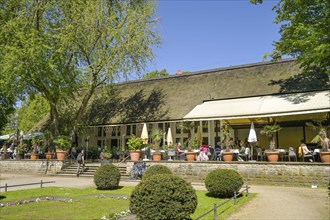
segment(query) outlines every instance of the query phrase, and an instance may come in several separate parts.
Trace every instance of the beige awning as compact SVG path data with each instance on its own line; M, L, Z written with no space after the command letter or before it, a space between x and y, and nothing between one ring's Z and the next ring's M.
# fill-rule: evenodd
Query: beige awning
M219 100L213 100L207 101L197 106L185 116L182 118L185 120L223 120L236 119L251 118L274 117L297 115L324 113L330 112L330 90L325 91L315 92L298 93L273 95L254 97L239 98Z

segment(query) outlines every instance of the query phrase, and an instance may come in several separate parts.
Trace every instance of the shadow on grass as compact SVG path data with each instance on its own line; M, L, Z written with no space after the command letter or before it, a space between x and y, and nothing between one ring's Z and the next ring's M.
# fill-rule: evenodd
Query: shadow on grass
M118 187L111 189L102 189L96 188L97 190L104 191L108 191L120 189L124 188L124 186L118 186Z
M0 200L5 199L7 197L5 196L0 196Z
M210 192L206 192L208 193L204 194L208 197L214 198L225 199L233 199L233 196L227 197L221 197L212 195ZM237 198L241 198L243 195L244 194L241 194L237 195Z

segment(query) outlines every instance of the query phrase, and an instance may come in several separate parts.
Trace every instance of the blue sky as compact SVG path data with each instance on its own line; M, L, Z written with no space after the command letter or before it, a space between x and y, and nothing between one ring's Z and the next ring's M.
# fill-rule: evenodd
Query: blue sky
M159 0L157 8L157 15L160 19L158 26L162 43L161 47L154 50L156 57L151 65L148 66L147 71L166 69L171 74L175 74L177 70L190 71L196 71L258 62L262 61L264 53L273 51L273 41L280 39L279 30L279 26L274 23L276 15L272 8L279 1L274 1L266 0L262 5L254 5L249 3L249 0L215 0L211 1Z

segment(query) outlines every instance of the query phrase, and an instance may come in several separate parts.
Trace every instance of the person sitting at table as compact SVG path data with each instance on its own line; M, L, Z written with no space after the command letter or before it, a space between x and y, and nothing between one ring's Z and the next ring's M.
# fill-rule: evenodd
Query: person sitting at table
M185 159L185 152L182 147L182 144L179 142L176 147L176 150L179 156L179 159Z
M197 157L197 161L205 161L209 160L208 156L207 155L208 150L208 146L207 144L203 142L203 143L199 150L200 151L198 156Z
M221 157L220 156L221 150L222 150L220 145L222 144L219 142L217 142L217 143L214 150L214 154L212 160L216 160L217 156Z
M246 149L243 141L240 142L240 147L239 152L237 158L238 161L245 161L241 158L243 157L246 157Z
M310 162L313 162L314 160L314 156L315 156L313 152L308 149L306 144L304 140L302 138L301 143L301 145L300 146L302 150L303 156L304 157L309 155L312 156L313 159L310 159Z

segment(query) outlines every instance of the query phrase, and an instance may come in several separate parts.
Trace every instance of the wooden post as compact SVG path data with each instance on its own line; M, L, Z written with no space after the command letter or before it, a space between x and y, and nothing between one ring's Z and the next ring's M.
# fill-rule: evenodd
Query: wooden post
M212 219L217 220L217 207L215 202L214 205L214 218Z

